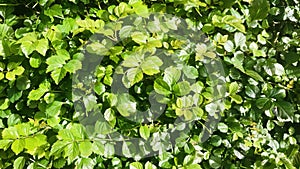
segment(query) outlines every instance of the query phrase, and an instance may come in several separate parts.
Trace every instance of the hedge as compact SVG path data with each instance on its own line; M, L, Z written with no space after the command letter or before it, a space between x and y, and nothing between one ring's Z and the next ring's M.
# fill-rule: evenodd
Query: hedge
M30 169L57 168L126 168L134 169L169 168L191 169L210 168L285 168L292 169L300 167L300 154L299 150L300 134L299 126L300 116L300 62L300 4L298 0L145 0L113 1L77 0L0 0L0 168L26 168Z

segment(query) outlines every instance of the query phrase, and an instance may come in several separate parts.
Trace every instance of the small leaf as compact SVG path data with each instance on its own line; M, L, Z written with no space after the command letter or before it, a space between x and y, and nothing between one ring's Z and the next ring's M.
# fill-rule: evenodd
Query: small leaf
M142 138L144 138L146 141L150 136L150 131L149 127L145 125L146 126L141 126L139 130L139 132Z
M89 141L83 141L85 142L80 142L79 145L79 149L81 156L85 157L89 157L92 153L93 151L92 147L92 143Z
M143 169L143 165L139 162L134 162L130 164L129 169Z
M12 151L17 155L21 152L22 152L25 147L25 143L24 139L17 139L12 143L11 147Z
M80 61L75 59L72 60L68 62L68 63L64 65L64 69L69 72L72 73L74 73L78 70L82 68L82 65Z
M181 81L183 82L180 82L174 85L173 89L175 94L179 96L183 96L189 94L191 90L189 82L185 81Z
M224 123L220 122L222 123L218 123L218 128L217 126L218 130L219 130L223 133L227 133L228 131L228 126Z
M19 157L16 159L15 160L13 164L13 168L16 169L23 169L25 165L25 159L22 155L21 157Z
M148 75L151 75L156 74L160 72L159 67L164 63L161 60L161 59L156 56L149 56L151 57L147 57L141 65L141 67L144 73Z
M230 83L229 90L229 94L232 95L236 94L237 90L238 92L239 86L237 82L232 82L234 83Z
M249 76L258 81L263 82L264 82L264 79L256 72L252 70L246 70L246 72L245 73Z
M154 88L155 92L159 93L157 94L167 95L171 94L170 88L169 86L163 79L159 78L160 79L156 79L154 82Z
M233 52L234 50L234 45L232 41L228 40L224 45L224 49L228 52Z
M41 39L36 42L37 43L35 47L35 50L39 53L44 56L46 56L46 53L49 47L48 46L48 40L46 39Z
M198 76L198 71L195 67L191 66L184 66L183 68L183 72L185 75L187 77L191 79L196 79Z
M51 76L53 80L54 80L57 85L58 85L61 80L66 76L67 72L65 69L61 68L59 68L55 69L55 70L51 72Z

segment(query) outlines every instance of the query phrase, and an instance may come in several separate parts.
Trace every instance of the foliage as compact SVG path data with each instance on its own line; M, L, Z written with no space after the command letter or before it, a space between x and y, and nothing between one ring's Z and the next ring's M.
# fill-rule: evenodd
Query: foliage
M0 135L0 168L133 168L186 168L299 168L299 149L300 135L299 130L300 110L300 68L300 4L298 0L223 0L144 0L114 1L70 0L66 1L50 0L0 0ZM90 138L87 130L79 122L79 118L85 113L76 111L72 91L72 76L83 67L82 63L84 48L92 34L98 33L113 39L116 27L106 28L104 24L132 14L147 18L150 12L167 13L185 19L189 24L201 29L212 42L225 70L227 91L225 98L225 111L221 113L221 119L211 137L206 142L201 142L201 132L206 128L202 126L214 106L206 106L213 100L211 82L207 74L199 62L203 57L214 57L204 45L197 46L198 52L186 60L187 64L182 70L170 67L161 72L164 61L155 56L148 57L133 55L141 48L152 51L163 47L173 53L185 43L155 35L156 25L147 28L155 33L149 34L134 28L120 25L118 31L121 38L131 36L123 42L114 46L92 43L86 51L93 52L100 52L107 56L95 72L97 80L92 92L79 85L75 86L86 93L83 105L83 111L90 111L98 107L110 126L127 136L140 137L146 140L151 136L165 139L161 132L171 127L170 123L178 116L183 116L186 120L197 119L191 131L178 137L179 142L172 149L157 156L141 159L125 158L132 153L130 145L121 150L126 157L116 156L114 146ZM138 106L150 104L144 101L152 89L161 96L161 102L167 103L168 107L162 116L154 123L144 124L131 122L125 118L135 112L128 111ZM116 96L110 91L113 80L113 75L118 69L120 63L127 68L121 83L134 92L134 100L127 96ZM107 125L96 124L100 134L113 133ZM182 74L196 83L191 84L187 81L178 82L177 74ZM195 99L200 109L190 111L185 109L192 106ZM157 144L157 149L163 149L166 144ZM174 25L170 21L166 27L171 30ZM88 94L95 91L97 97ZM186 95L191 91L197 94Z

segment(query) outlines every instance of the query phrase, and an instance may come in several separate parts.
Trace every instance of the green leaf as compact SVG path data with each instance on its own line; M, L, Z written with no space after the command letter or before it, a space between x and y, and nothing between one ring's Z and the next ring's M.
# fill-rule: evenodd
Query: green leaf
M0 140L0 149L3 149L5 151L8 149L13 141L14 140Z
M228 126L224 123L220 122L222 123L218 123L217 129L218 127L218 131L219 130L223 133L227 133L228 131Z
M21 157L19 157L16 159L15 160L13 164L13 168L16 169L23 169L23 168L25 165L26 160L25 159L22 155Z
M92 143L89 141L83 141L85 142L80 142L79 145L79 149L81 156L85 157L89 157L92 153L93 151L92 147Z
M123 26L119 32L119 35L121 39L124 39L130 37L131 33L134 29L134 27L132 26Z
M117 109L122 116L127 117L136 112L137 103L134 101L132 101L132 99L130 95L128 94L122 94L118 96L118 98Z
M147 161L145 164L145 169L157 169L157 167L153 164L151 162Z
M9 107L10 103L9 99L7 98L3 99L0 99L0 110L5 110Z
M241 96L236 94L232 94L230 97L232 100L238 104L240 104L244 101L243 100Z
M252 20L263 19L265 19L267 17L270 10L270 5L268 1L268 0L252 0L251 3L251 7L249 9L250 16Z
M150 130L148 126L144 125L145 126L141 126L139 130L140 136L146 140L150 137Z
M94 167L96 164L95 160L94 160L90 158L82 158L80 159L76 162L76 164L79 160L80 161L78 165L77 164L76 168L80 169L78 168L83 169L94 169Z
M238 69L244 73L245 73L245 71L243 67L244 55L241 51L238 51L234 53L234 57L232 58L231 59L232 64L233 62L234 67Z
M68 63L64 65L64 68L67 72L74 73L78 70L82 68L82 65L80 61L75 59L72 60L68 62Z
M256 72L252 70L246 70L245 73L249 76L258 81L263 82L264 82L264 79Z
M40 55L36 54L33 54L30 58L29 60L30 66L34 68L38 68L41 64L42 63L42 59L41 59Z
M143 169L143 167L142 163L138 162L132 162L134 163L130 163L129 169Z
M236 94L239 88L239 86L237 82L232 82L234 83L230 83L229 90L229 94L232 95Z
M49 90L46 90L42 88L39 88L35 90L31 90L28 96L28 99L31 100L38 100Z
M59 68L55 69L55 70L51 72L51 76L53 80L54 80L57 85L58 85L61 80L66 76L67 72L64 68Z
M215 168L220 168L221 166L222 161L221 160L219 157L212 156L212 158L211 156L209 160L209 164L212 168L217 169Z
M141 45L144 44L148 43L147 42L147 38L149 37L144 33L142 32L133 32L131 35L132 40L137 43Z
M149 13L147 5L143 4L143 3L142 1L138 1L133 4L130 5L133 7L133 11L138 15L144 17L148 17Z
M25 147L25 143L24 139L17 139L12 143L11 147L12 151L17 155L21 152L22 152Z
M124 75L122 80L124 85L128 88L139 82L143 79L143 74L141 69L139 68L132 68L128 69L125 73L125 75ZM129 86L128 84L129 82Z
M85 131L84 127L80 124L76 123L73 123L70 128L70 130L73 136L77 139L83 140L84 139L86 134Z
M224 45L224 49L228 52L233 52L234 50L234 45L232 41L228 40Z
M19 133L18 133L16 128L14 127L7 127L9 128L5 128L2 132L2 138L5 139L15 139L19 138Z
M48 40L46 39L41 39L36 42L35 43L35 50L39 53L44 56L46 56L46 53L49 47L48 46Z
M234 16L228 15L227 15L223 17L222 20L225 23L231 26L244 33L245 33L245 26L241 23L244 22L240 19Z
M18 76L23 74L25 70L22 66L20 66L16 67L15 69L13 69L12 73L16 75L18 75Z
M173 89L175 94L179 96L183 96L189 94L191 90L189 82L185 81L181 81L183 82L180 82L174 85Z
M185 75L187 77L191 79L196 79L199 75L198 76L198 71L195 67L191 66L184 66L183 68L183 72Z
M192 164L185 167L187 169L202 169L200 165L198 164Z
M245 45L246 41L246 37L243 33L237 32L234 34L234 38L235 46L238 47L240 46L241 47Z
M58 55L53 55L55 56L52 56L46 60L47 65L48 63L47 71L46 71L47 73L52 71L55 70L62 68L65 63L66 65L65 59L66 61L66 59Z
M63 103L64 102L57 101L56 101L52 102L53 103L47 105L46 110L46 115L50 117L58 116L60 112L61 107Z
M145 59L141 65L141 67L144 73L148 75L152 75L156 74L160 72L159 68L163 63L160 58L159 58L156 56L150 56Z
M127 56L122 63L122 66L131 68L134 67L138 67L142 61L142 60L144 57L141 53L140 55L138 54L132 54L128 56Z
M286 101L279 101L275 102L276 107L277 105L278 111L277 116L281 119L282 119L293 122L294 116L294 114L296 111L294 108L293 104L290 103Z
M5 76L7 80L11 81L15 80L16 77L15 76L14 72L9 71L5 74L7 75Z
M74 159L78 157L80 152L79 151L79 147L77 142L73 142L69 144L64 148L64 154L65 152L64 158L68 158L68 162L70 163L73 162Z
M55 5L52 5L49 9L45 10L44 14L50 17L52 21L54 20L53 17L63 17L62 8L62 6L57 4L53 4Z
M70 142L65 141L61 141L59 140L55 142L54 142L51 147L50 154L49 154L50 156L60 154L69 143Z
M181 75L181 71L179 69L172 66L171 66L167 68L166 68L164 72L164 74L163 81L167 83L170 87L172 86L180 79Z
M154 83L154 88L155 92L159 93L157 94L167 95L171 94L170 88L169 86L163 79L159 78L155 80Z

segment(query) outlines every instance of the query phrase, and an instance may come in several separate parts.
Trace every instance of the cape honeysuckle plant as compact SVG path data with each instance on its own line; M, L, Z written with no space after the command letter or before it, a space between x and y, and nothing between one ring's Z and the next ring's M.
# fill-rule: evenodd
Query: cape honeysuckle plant
M299 149L300 135L299 131L300 83L299 61L300 57L300 4L298 0L167 0L131 0L122 2L118 0L109 1L73 0L60 1L54 0L0 0L0 168L135 168L286 168L290 169L299 168ZM202 31L212 44L195 44L193 53L184 48L186 39L178 39L155 35L158 27L155 22L142 29L135 25L112 24L126 16L134 15L145 19L152 13L169 14L182 19L191 27ZM154 137L162 140L152 142L154 148L167 150L160 154L145 158L131 158L135 152L131 144L124 142L121 149L115 149L115 145L91 138L93 130L81 119L94 109L99 110L106 122L92 122L98 133L106 135L117 131L128 137L134 137L146 140ZM214 80L201 63L202 58L220 58L224 72L224 81L226 92L223 97L225 110L221 112L214 131L206 124L209 114L217 109L210 103L215 99L213 93L217 91L213 88ZM167 105L165 111L152 123L144 123L128 119L135 117L133 110L146 111L151 103L149 97L153 91L160 97L153 98L160 104ZM169 149L169 142L162 142L170 138L162 132L173 128L172 123L176 117L188 120L195 120L189 131L176 136L175 144ZM92 83L79 83L85 79L73 77L87 67L83 61L89 52L101 53L103 58L101 64L91 70ZM180 56L185 64L178 68L154 53L164 48L165 54ZM118 96L115 84L122 84L128 93ZM107 37L105 41L99 43L92 35L97 34ZM165 27L171 30L176 24L170 19ZM208 132L212 135L203 143L203 132ZM121 38L122 42L115 44L109 42Z

